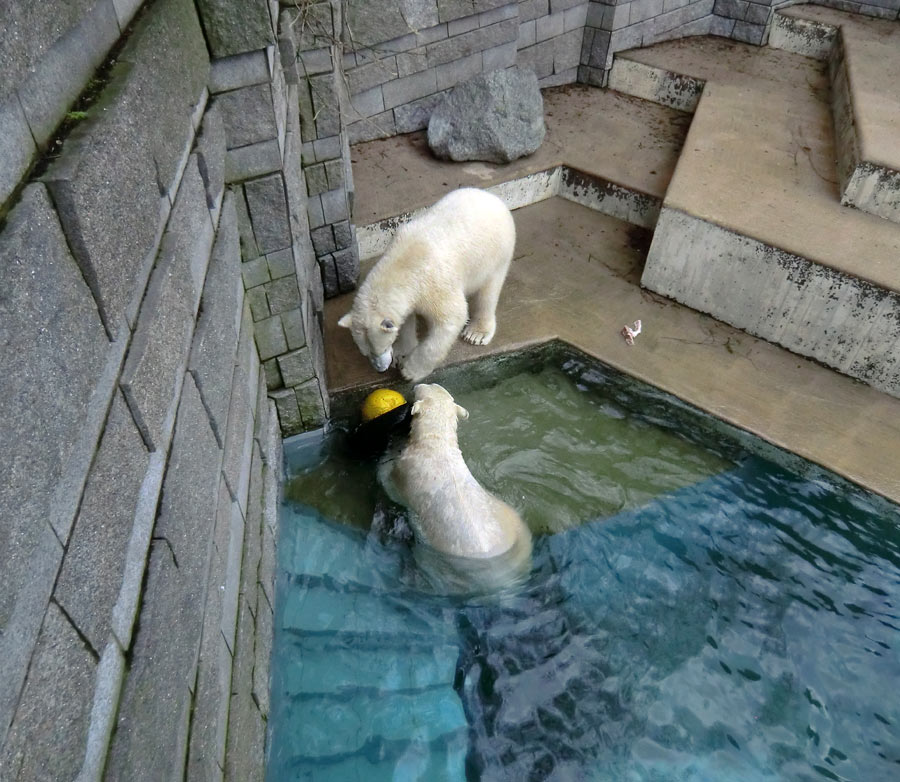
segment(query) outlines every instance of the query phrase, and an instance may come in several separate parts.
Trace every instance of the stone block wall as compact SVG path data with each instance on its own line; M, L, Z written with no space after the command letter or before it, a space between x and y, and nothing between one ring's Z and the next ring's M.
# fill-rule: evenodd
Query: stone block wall
M615 52L649 45L666 40L712 32L715 0L637 0L598 2L592 0L589 5L585 27L579 81L604 87Z
M311 203L302 166L302 134L299 110L299 80L294 69L284 67L276 31L287 18L275 5L267 37L256 40L262 47L252 51L238 51L212 61L210 82L211 104L221 116L225 148L224 177L235 195L242 262L240 272L253 324L256 344L270 396L275 400L285 435L324 425L329 410L325 388L321 317L324 295L322 266L314 251L315 233L310 232ZM240 50L247 35L246 29L233 49ZM346 226L349 215L346 209L343 215Z
M583 38L589 3L582 0L519 0L519 28L517 46L517 65L534 70L541 87L557 86L577 81L582 49Z
M322 280L310 237L296 81L288 81L277 55L278 4L204 0L78 0L9 6L0 54L0 262L7 276L0 306L3 459L0 478L0 776L3 780L76 779L262 778L264 759L281 434L322 425L328 414L321 339Z
M511 0L429 0L414 4L414 13L389 0L350 0L342 33L344 48L342 65L349 95L348 128L351 143L418 130L426 126L432 110L448 89L482 72L515 65L519 38L519 3Z
M330 297L354 289L359 273L359 259L355 231L350 221L353 202L353 184L350 160L347 110L349 101L341 64L343 55L340 39L344 5L338 0L321 0L317 2L286 3L280 12L278 44L282 67L299 109L299 134L301 142L302 182L307 194L306 220L322 285L316 292Z

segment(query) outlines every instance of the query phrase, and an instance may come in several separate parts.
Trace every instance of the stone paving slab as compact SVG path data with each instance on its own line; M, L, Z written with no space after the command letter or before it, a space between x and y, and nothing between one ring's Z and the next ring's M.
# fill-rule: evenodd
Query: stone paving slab
M265 756L266 724L252 697L251 689L254 654L255 621L248 603L248 596L242 595L240 599L233 676L233 694L230 706L227 736L225 773L228 779L256 782L264 778L264 769L254 759Z
M141 310L131 347L122 374L121 385L136 421L150 449L155 451L166 441L181 375L187 363L196 314L213 238L203 183L194 155L186 169Z
M148 566L141 609L106 772L109 778L159 780L179 776L183 768L188 736L188 726L205 605L197 599L206 586L215 515L221 455L194 382L188 374L185 378ZM173 622L178 625L177 635L171 632ZM162 754L159 747L169 748Z
M60 37L83 17L95 0L48 0L36 22L34 10L29 4L12 3L4 4L3 12L4 38L3 45L0 49L0 97L4 97L12 91L22 78Z
M5 532L0 538L0 704L0 740L9 723L62 554L61 540L67 539L113 387L109 367L115 375L122 353L108 342L93 299L71 255L45 187L37 184L26 187L18 204L9 215L0 242L0 266L4 271L5 292L0 302L0 363L5 389L0 398L0 412L4 420L0 490L0 512Z
M17 88L18 95L32 132L38 144L43 146L50 140L66 113L81 93L96 69L102 63L110 49L119 37L120 31L112 0L105 0L97 3L55 42L53 46L33 66Z
M112 610L118 598L122 583L123 569L142 484L149 465L149 455L121 394L116 393L98 450L93 462L65 558L54 591L55 598L98 653L103 649L111 633Z
M235 314L241 312L240 303L243 289L240 278L240 251L234 202L234 194L229 192L225 198L201 299L201 311L195 330L188 367L194 377L210 417L219 446L224 445L226 426L239 324Z
M0 99L0 132L5 142L0 148L0 204L4 203L17 187L23 175L31 164L36 152L36 146L25 116L17 97L13 94Z
M560 338L613 367L672 394L736 426L825 467L895 501L900 501L900 478L895 467L900 445L900 401L811 361L644 290L638 286L649 233L559 198L514 211L518 236L517 251L499 304L497 337L486 349L458 342L447 360L454 364ZM325 324L329 390L333 393L374 384L410 390L395 370L379 375L358 352L347 330L338 328L335 321L348 310L352 297L348 295L325 302ZM627 346L619 333L623 325L642 318L644 330L633 347Z
M85 646L77 632L56 604L50 602L35 649L28 678L13 723L0 753L0 777L7 782L26 782L43 779L74 779L82 767L86 745L97 659Z
M209 57L193 0L157 0L138 21L128 43L119 56L119 61L132 64L133 99L131 121L137 122L147 135L146 141L153 155L160 184L167 192L177 180L184 149L190 138L191 116L205 88L209 74Z
M275 42L266 0L248 0L237 5L229 0L198 0L198 8L202 17L212 53L217 57L229 56L262 49Z
M129 98L130 65L122 63L114 68L111 79L89 119L78 125L67 139L62 155L53 163L43 177L52 193L63 226L84 275L100 307L107 327L114 335L122 317L133 320L149 269L149 262L160 237L166 205L160 194L155 165L148 143L135 143L126 105ZM117 172L113 185L109 177L111 171Z
M429 205L450 190L463 186L488 187L556 167L562 163L630 189L660 198L664 195L675 166L690 120L689 116L681 112L617 93L584 86L571 85L543 90L547 134L541 147L532 155L504 165L475 162L463 164L436 160L429 150L425 132L420 132L359 144L351 148L355 187L353 218L355 225L364 226Z
M233 517L240 519L240 512L228 493L224 480L220 480L208 581L205 591L206 598L201 636L197 677L187 768L189 778L214 779L221 775L216 768L224 767L225 737L229 696L231 689L232 651L221 631L225 610L225 584L230 575L228 557L229 537Z

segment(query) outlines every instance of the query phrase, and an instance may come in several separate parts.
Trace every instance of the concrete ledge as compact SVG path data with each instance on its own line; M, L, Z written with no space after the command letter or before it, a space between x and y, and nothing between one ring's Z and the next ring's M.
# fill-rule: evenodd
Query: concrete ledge
M562 197L601 213L641 227L653 229L657 221L661 202L659 198L627 188L563 165L561 169L560 185L558 194Z
M558 196L641 227L652 228L658 217L661 199L609 181L600 177L566 166L560 166L490 186L485 189L501 198L511 211ZM386 250L397 228L422 212L424 208L393 216L356 229L361 260L368 260L380 255Z
M831 269L674 209L664 207L656 228L640 284L647 288L792 351L817 360L894 396L900 396L900 296L837 270Z
M828 60L837 36L837 27L811 19L805 19L791 14L788 8L773 14L772 23L768 45L773 48L781 49L822 61Z
M43 146L49 141L68 110L82 92L96 69L106 57L109 50L120 36L120 30L112 0L103 0L95 5L44 54L17 90L32 133L39 146Z
M900 26L893 22L864 18L828 8L804 6L786 9L774 15L772 45L828 61L832 90L832 100L842 204L900 223L900 155L896 146L896 130L900 123L900 99L897 95L896 85L900 79Z
M900 446L900 400L783 348L760 339L642 288L640 281L649 233L557 197L513 212L517 228L517 252L499 303L497 336L488 347L475 347L458 340L448 357L447 368L435 374L434 381L452 385L464 362L558 339L563 340L604 363L667 392L765 440L798 454L896 502L900 499L900 481L893 456ZM325 302L325 323L329 386L332 395L358 388L360 400L368 388L389 385L404 393L410 388L395 370L379 375L355 347L347 330L337 327L337 319L349 309L352 295ZM632 347L620 335L621 326L641 318L645 329ZM896 230L894 224L867 216L868 220ZM701 284L707 269L699 266Z
M693 113L700 99L705 81L697 78L677 73L628 58L628 52L616 54L608 79L608 88L682 111Z
M896 150L896 132L900 122L900 98L891 101L891 92L878 89L878 83L883 77L880 68L887 70L894 87L900 78L900 27L893 46L875 44L862 39L859 32L842 27L841 34L832 50L829 66L832 83L832 98L839 157L838 171L841 179L841 203L896 222L900 222L900 154Z

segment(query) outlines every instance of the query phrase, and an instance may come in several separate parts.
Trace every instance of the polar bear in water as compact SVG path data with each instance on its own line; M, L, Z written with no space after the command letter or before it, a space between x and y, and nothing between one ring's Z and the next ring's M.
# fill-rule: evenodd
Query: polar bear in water
M410 523L417 541L416 557L432 579L449 591L494 590L524 577L530 570L532 543L531 532L514 509L485 490L471 474L459 449L457 437L457 421L468 418L468 414L441 385L420 384L415 387L410 436L400 451L387 455L379 467L379 478L390 498L412 510Z
M378 371L386 371L394 360L407 380L418 381L430 374L445 358L459 335L474 345L487 345L496 331L496 306L515 248L515 227L510 211L497 196L476 188L463 188L449 193L420 215L399 227L390 246L362 283L350 310L337 323L351 330L356 345ZM416 330L417 315L427 330L420 342Z

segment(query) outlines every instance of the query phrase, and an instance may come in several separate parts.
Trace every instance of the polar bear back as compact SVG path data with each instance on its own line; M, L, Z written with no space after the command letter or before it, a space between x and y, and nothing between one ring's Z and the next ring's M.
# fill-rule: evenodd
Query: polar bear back
M389 248L366 280L367 286L380 285L379 278L390 279L396 286L401 280L426 290L463 287L466 296L481 288L488 279L508 265L512 257L515 244L515 226L510 212L497 196L476 188L463 188L451 192L421 214L399 227Z
M455 444L425 441L408 445L394 465L392 479L400 496L413 513L412 525L419 541L439 551L457 556L485 558L494 557L509 551L521 538L531 536L515 509L485 490L471 474Z

